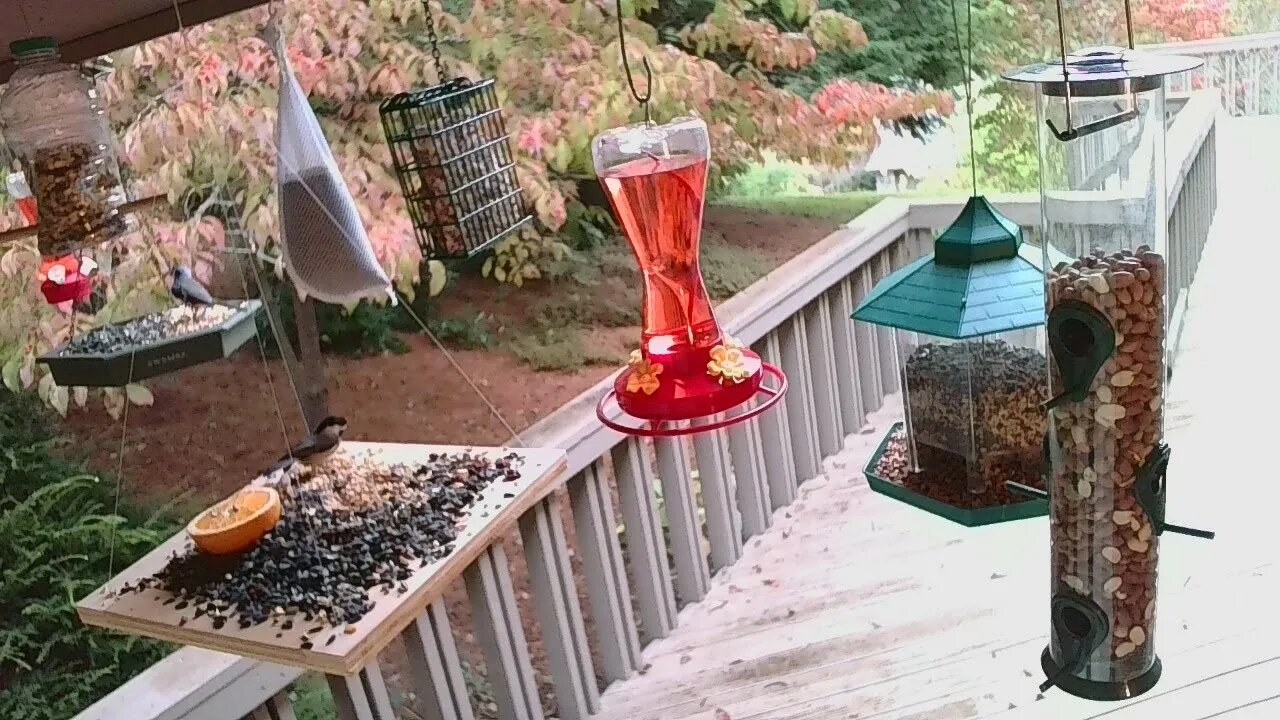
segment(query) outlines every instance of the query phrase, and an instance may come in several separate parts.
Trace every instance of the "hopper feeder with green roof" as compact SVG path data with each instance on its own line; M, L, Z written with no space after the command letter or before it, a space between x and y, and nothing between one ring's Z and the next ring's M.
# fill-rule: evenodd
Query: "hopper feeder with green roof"
M1045 422L1041 403L1045 400L1046 362L1044 351L1044 279L1041 248L1025 244L1021 228L998 211L983 196L972 196L954 222L936 238L933 253L915 260L881 280L857 307L852 319L892 329L903 392L904 422L894 425L865 470L874 490L969 526L1047 514L1046 503L1009 493L1007 481L1041 488L1040 468Z

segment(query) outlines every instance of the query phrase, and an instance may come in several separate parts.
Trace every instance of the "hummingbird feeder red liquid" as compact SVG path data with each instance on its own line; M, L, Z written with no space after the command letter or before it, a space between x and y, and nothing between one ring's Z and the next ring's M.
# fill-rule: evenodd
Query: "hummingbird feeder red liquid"
M609 131L597 137L592 146L597 172L615 215L638 261L643 279L641 348L633 353L628 368L616 379L613 390L600 399L596 415L608 427L631 435L679 435L716 429L754 417L778 402L786 388L786 378L778 368L763 362L757 354L724 334L716 322L700 271L699 249L709 150L706 127L700 120L685 118L663 126L637 125ZM615 401L623 413L645 423L622 424L611 417L610 401ZM760 396L761 401L729 418L723 414ZM762 382L766 374L774 379L769 387Z

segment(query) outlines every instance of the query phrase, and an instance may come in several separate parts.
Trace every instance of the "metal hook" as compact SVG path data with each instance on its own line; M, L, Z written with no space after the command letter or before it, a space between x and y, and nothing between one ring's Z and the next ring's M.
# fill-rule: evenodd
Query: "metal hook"
M623 66L630 92L634 99L643 107L646 126L651 123L649 104L652 92L652 71L647 56L641 57L646 79L646 90L643 96L637 91L627 55L626 38L623 19L622 4L621 0L616 0L618 35Z

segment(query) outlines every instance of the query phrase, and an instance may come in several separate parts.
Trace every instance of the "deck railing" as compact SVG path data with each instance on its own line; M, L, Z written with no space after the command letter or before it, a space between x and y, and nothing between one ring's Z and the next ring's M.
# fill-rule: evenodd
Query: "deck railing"
M758 419L715 433L653 442L623 437L601 426L594 415L595 400L613 380L608 378L522 433L522 444L566 448L569 466L565 488L538 504L517 523L523 551L511 560L527 565L531 600L554 689L557 718L583 720L598 709L601 687L641 671L641 648L668 634L679 621L679 608L704 598L711 575L739 559L744 543L770 526L774 512L793 501L799 483L818 475L822 458L834 454L898 386L890 331L850 321L850 312L878 280L929 250L935 230L951 222L964 199L951 201L886 200L720 306L716 313L725 329L785 369L793 385L784 402ZM85 711L75 720L293 720L287 690L298 670L194 648L183 648ZM1184 305L1216 204L1216 97L1202 92L1185 101L1171 126L1168 145L1170 276L1176 297ZM545 716L520 617L503 544L495 544L465 572L465 585L494 700L502 720L537 720ZM454 638L443 603L437 600L403 633L406 660L400 676L427 719L470 720L474 716ZM392 705L382 669L376 661L355 678L329 678L340 720L392 720ZM1039 225L1036 197L992 198L1012 219L1029 228ZM578 569L574 572L562 505L569 506ZM578 599L582 585L595 634L590 639Z
M1162 53L1173 53L1203 58L1206 64L1200 69L1174 77L1170 85L1172 91L1187 91L1195 89L1216 89L1221 92L1225 109L1233 116L1247 116L1280 114L1280 31L1250 35L1145 46L1145 50Z

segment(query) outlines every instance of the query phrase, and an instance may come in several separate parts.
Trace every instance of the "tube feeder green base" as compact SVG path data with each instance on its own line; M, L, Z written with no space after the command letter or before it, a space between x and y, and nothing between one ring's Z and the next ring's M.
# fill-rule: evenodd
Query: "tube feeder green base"
M872 490L927 512L967 527L974 527L1045 516L1049 513L1047 501L1038 499L978 508L962 508L927 496L877 474L877 466L887 450L893 437L904 425L901 421L891 426L864 468L864 474Z
M1118 701L1130 699L1146 693L1156 685L1162 674L1162 663L1157 656L1150 669L1138 676L1124 681L1091 681L1067 674L1057 679L1053 686L1071 695L1092 701ZM1042 669L1047 676L1052 677L1059 674L1060 668L1053 660L1050 649L1046 647L1041 656Z
M153 344L142 345L103 354L80 354L69 351L65 345L37 359L39 363L46 365L59 386L120 387L196 365L228 357L256 335L255 315L263 308L260 300L251 299L235 303L236 312L218 325Z

